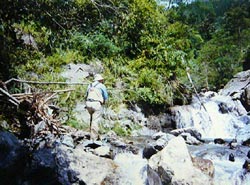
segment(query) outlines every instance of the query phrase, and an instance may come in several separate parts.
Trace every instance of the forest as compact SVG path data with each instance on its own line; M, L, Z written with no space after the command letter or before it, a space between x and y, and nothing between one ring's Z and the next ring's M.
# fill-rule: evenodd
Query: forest
M45 81L60 82L65 80L59 74L65 65L72 63L77 64L88 64L94 61L100 61L104 67L105 82L110 92L110 105L115 106L121 103L136 103L140 105L146 105L150 108L161 108L188 103L194 90L193 85L198 91L205 90L217 90L224 86L237 72L249 69L250 61L250 0L222 0L198 1L188 4L179 1L178 6L169 8L160 5L154 0L21 0L0 0L0 77L1 83L13 78L37 81ZM83 98L82 94L86 87L79 86L66 101L61 97L59 104L73 107L75 102ZM120 94L119 98L112 95L116 82L122 82L124 90ZM22 88L18 84L12 83L8 88L11 93L21 92ZM47 86L35 86L40 89L56 89L60 86L55 84ZM188 76L192 78L192 84Z

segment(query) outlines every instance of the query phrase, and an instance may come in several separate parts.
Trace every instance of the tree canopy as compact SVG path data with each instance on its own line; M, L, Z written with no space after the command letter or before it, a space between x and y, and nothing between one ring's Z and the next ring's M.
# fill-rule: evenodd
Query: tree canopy
M126 101L141 103L153 106L169 106L175 104L185 104L188 100L188 94L193 91L186 75L186 69L189 68L192 77L198 89L205 88L215 90L224 85L236 72L240 71L249 51L250 29L250 4L248 0L198 1L188 4L181 3L176 7L168 8L161 6L154 0L51 0L1 0L0 5L0 79L4 81L12 77L18 77L31 80L62 80L55 74L60 72L61 66L71 63L89 63L94 59L100 60L104 66L109 88L118 80L123 81L127 89L124 93L123 99L118 101L128 102Z

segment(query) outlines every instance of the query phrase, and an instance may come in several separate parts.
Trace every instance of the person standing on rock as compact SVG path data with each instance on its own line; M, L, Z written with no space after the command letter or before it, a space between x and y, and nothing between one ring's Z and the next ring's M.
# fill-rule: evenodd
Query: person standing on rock
M94 77L94 82L88 85L86 97L86 108L88 111L90 115L90 136L93 140L94 139L98 138L99 124L101 117L102 109L102 105L104 105L108 98L108 94L106 86L104 84L104 79L100 74L96 74Z

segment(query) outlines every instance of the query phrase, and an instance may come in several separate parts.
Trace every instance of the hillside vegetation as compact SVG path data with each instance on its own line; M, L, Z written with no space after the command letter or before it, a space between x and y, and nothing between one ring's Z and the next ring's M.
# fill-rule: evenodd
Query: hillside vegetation
M227 0L203 2L197 2L187 5L180 3L178 7L167 9L158 5L155 0L21 0L0 0L0 80L5 81L13 77L29 80L44 81L64 81L58 74L62 71L62 66L70 63L81 64L88 64L99 59L104 67L105 82L110 91L110 103L114 105L121 103L136 103L150 107L165 107L177 104L184 104L188 102L189 96L193 91L192 86L187 77L187 68L198 91L203 88L215 90L223 86L237 72L242 70L244 62L249 62L250 54L250 2L246 0ZM84 91L84 87L79 87L65 103L61 99L61 104L73 105L81 97L80 92ZM112 95L112 90L117 82L122 82L124 88L119 99ZM20 87L13 84L9 88L13 92L21 91ZM57 89L58 85L50 85L42 88Z

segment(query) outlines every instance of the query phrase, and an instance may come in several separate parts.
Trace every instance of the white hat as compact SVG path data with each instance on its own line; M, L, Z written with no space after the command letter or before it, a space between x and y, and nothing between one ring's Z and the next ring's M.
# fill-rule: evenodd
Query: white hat
M96 74L94 78L94 82L95 81L103 80L104 79L100 74Z

